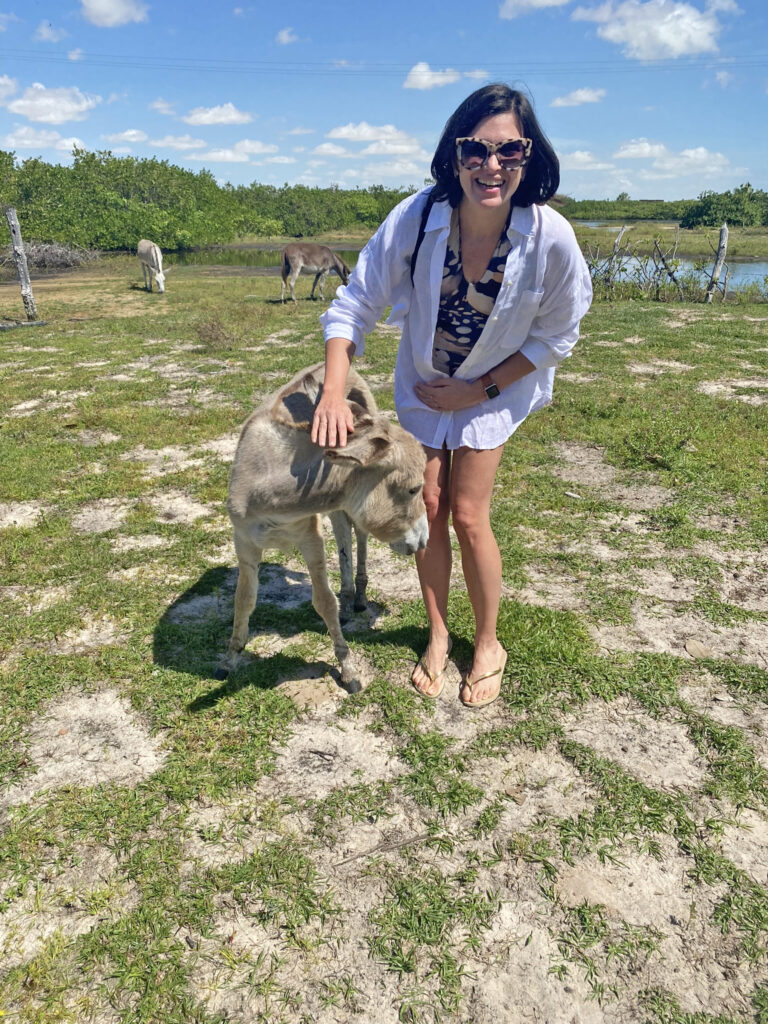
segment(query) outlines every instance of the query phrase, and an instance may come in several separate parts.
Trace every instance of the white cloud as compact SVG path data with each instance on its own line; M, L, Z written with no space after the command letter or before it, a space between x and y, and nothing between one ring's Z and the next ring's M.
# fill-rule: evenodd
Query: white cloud
M408 179L412 182L423 179L429 168L419 163L409 160L401 160L375 164L369 164L364 167L363 177L370 181L375 182L381 179L391 178Z
M177 136L167 135L160 139L154 139L150 141L152 145L159 148L167 148L185 151L204 147L207 143L203 140L194 138L188 134L181 136Z
M734 76L731 72L724 70L716 72L716 82L723 88L725 88L734 80Z
M321 156L329 156L336 157L349 155L349 151L338 145L326 142L319 145L312 150L313 154Z
M209 108L201 107L195 108L182 118L183 122L193 125L238 124L248 123L253 119L249 113L238 110L232 103L227 103Z
M426 153L415 139L401 141L397 140L382 139L371 144L361 151L361 155L382 156L390 155L403 156L409 156L420 159L425 159L431 162L431 154Z
M203 161L240 163L249 161L251 155L277 153L278 146L263 143L257 140L244 139L236 143L233 147L210 150L204 153L197 153L191 154L190 159Z
M80 48L76 48L67 52L67 56L70 61L76 62L82 59L84 55L84 51Z
M470 79L479 80L484 80L490 77L487 71L480 69L469 71L463 73L463 77Z
M297 162L296 158L288 156L273 156L265 158L264 163L269 164L292 164Z
M143 22L147 19L148 6L140 0L81 0L81 12L85 19L95 26L111 28L131 23Z
M503 19L512 19L522 14L541 9L562 6L571 0L504 0L499 10L499 16Z
M158 99L149 104L148 108L164 116L174 116L175 112L173 106L162 98L158 98Z
M116 143L137 143L146 142L148 138L147 134L142 130L130 129L123 132L100 136L106 141Z
M17 127L13 132L0 139L1 148L17 150L24 149L34 150L53 149L57 151L70 153L73 148L86 148L84 142L76 137L63 138L57 131L36 129L29 126Z
M402 88L425 90L452 84L461 79L461 73L449 68L443 71L432 70L426 62L420 62L411 67Z
M0 104L4 103L7 98L15 93L17 86L17 81L14 79L6 75L0 75Z
M0 13L0 32L6 31L10 22L15 22L20 20L17 16L11 13L7 14Z
M597 32L602 39L623 46L624 55L639 60L657 60L717 51L717 37L722 27L717 17L717 13L736 13L740 10L732 0L709 0L704 12L688 3L677 0L607 0L602 5L590 8L579 7L574 10L571 19L591 21L599 25Z
M713 152L702 146L685 149L677 153L670 151L663 143L652 143L645 139L637 139L624 144L614 155L614 159L644 159L648 165L640 170L640 176L650 180L690 175L731 172L735 170L726 156L719 152Z
M603 162L588 151L578 150L568 154L561 154L559 158L561 169L565 171L597 171L614 170L614 164Z
M40 83L34 83L19 98L7 104L9 111L22 115L32 121L51 124L59 124L69 121L81 121L86 119L88 112L101 102L101 96L82 93L77 87L48 89Z
M287 45L293 43L298 42L299 38L294 31L292 27L286 27L278 32L275 41L280 45Z
M379 126L370 125L366 120L355 124L351 122L345 125L339 126L327 133L327 138L336 138L356 142L373 142L383 139L388 139L392 141L408 141L412 138L406 133L397 129L391 124Z
M582 88L573 91L564 96L558 97L552 101L551 107L568 107L577 106L589 103L597 103L605 97L606 93L606 89Z
M309 128L297 127L292 129L287 132L288 135L299 135L314 134L315 130Z
M652 143L643 137L639 139L635 139L621 145L618 151L613 154L613 159L655 159L664 155L667 151L666 147L660 143Z
M55 29L51 23L45 20L40 22L35 32L34 37L36 41L57 43L64 39L68 34L64 29Z

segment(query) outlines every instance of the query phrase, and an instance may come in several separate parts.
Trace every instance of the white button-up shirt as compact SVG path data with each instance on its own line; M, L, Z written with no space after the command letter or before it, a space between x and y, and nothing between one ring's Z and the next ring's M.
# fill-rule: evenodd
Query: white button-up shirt
M504 388L497 397L458 411L431 410L416 397L414 384L445 378L432 364L432 353L451 212L448 202L435 203L430 212L411 285L410 261L428 188L396 206L360 254L347 286L341 286L328 310L321 317L325 339L339 337L352 341L359 356L364 352L365 335L372 331L386 306L393 305L387 322L403 328L395 369L395 403L400 423L427 447L491 449L505 442L531 412L551 402L555 365L569 355L578 338L579 322L588 309L592 298L591 278L570 224L548 206L513 207L507 234L512 244L499 293L481 335L454 376L472 382L519 350L537 369Z

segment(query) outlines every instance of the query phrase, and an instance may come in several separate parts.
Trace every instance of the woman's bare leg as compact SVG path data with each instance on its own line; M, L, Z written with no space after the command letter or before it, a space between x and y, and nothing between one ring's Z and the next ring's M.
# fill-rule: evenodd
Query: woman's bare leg
M422 659L435 681L430 679L421 664L417 664L411 679L418 690L430 696L439 690L441 682L437 677L444 667L450 643L447 622L447 608L451 569L451 546L448 526L449 520L449 503L450 453L445 449L424 448L427 458L424 487L424 497L429 525L429 539L425 549L416 553L415 558L430 629L429 643Z
M491 450L475 450L464 447L453 452L450 483L450 502L453 525L460 543L463 571L475 619L475 641L473 665L467 678L471 681L499 668L504 651L496 635L502 576L500 552L490 524L490 503L496 474L503 451L503 445ZM500 677L493 676L472 688L464 686L462 696L465 702L479 702L499 691Z

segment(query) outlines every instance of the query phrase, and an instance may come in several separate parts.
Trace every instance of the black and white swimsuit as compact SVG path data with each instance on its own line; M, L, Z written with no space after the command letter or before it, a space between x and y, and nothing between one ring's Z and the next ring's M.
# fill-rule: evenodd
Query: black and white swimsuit
M511 248L506 225L498 241L485 272L477 283L468 282L464 276L461 257L458 209L453 209L451 216L451 224L444 263L437 322L433 343L432 364L435 369L452 376L469 354L482 332L493 307L502 282L507 256Z

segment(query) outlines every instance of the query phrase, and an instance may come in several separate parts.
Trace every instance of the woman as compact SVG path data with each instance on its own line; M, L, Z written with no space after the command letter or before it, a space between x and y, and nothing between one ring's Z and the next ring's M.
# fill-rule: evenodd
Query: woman
M345 445L353 420L344 396L344 385L353 354L363 354L364 339L388 304L393 307L389 322L403 327L395 373L395 403L400 422L422 442L427 456L424 495L430 527L429 543L415 558L430 626L429 642L412 675L413 685L427 698L441 694L451 645L447 619L451 566L450 520L458 537L464 576L475 619L474 661L461 686L460 700L471 709L487 705L498 697L507 656L496 635L501 589L501 555L490 525L490 498L505 443L529 413L551 402L554 366L570 353L591 300L590 276L569 223L545 204L559 186L559 162L524 95L499 82L477 90L462 103L446 124L431 166L436 185L406 199L393 210L362 252L350 281L322 317L326 342L326 380L312 425L312 437L319 445ZM423 239L412 264L417 239Z

